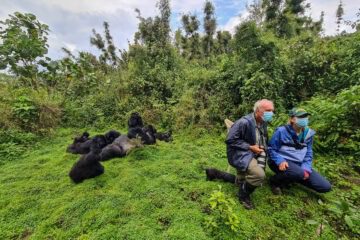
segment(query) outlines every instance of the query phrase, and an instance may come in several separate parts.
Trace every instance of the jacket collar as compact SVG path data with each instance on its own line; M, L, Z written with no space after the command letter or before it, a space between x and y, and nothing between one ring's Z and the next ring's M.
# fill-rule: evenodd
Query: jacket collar
M306 140L315 135L315 131L309 128L308 127L305 131L306 137L305 135L304 140ZM298 136L295 130L291 124L288 124L291 135L298 137L296 136Z

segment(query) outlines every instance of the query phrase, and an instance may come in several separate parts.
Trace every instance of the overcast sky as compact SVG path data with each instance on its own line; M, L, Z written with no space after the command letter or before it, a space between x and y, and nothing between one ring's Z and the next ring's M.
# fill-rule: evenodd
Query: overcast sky
M89 44L89 39L93 28L102 34L103 30L102 24L104 20L110 23L110 30L116 45L120 48L127 48L128 42L133 40L133 35L137 28L138 21L134 9L138 7L144 17L154 16L157 12L156 5L157 0L1 0L0 19L3 20L15 11L32 13L36 15L39 20L49 26L51 31L49 35L49 56L54 59L60 58L65 55L61 50L62 46L74 51L87 51L97 54L97 50ZM218 29L228 30L233 32L235 27L242 19L240 16L246 16L246 0L213 0L215 7ZM331 35L336 34L335 13L340 0L307 0L311 5L311 11L308 13L315 19L319 19L321 11L325 11L325 19L324 26L326 35ZM172 13L171 22L173 32L180 26L180 17L182 13L196 13L202 22L202 10L205 0L171 0ZM360 4L360 0L343 0L344 9L345 13L344 18L348 20L355 20ZM342 28L351 31L349 27Z

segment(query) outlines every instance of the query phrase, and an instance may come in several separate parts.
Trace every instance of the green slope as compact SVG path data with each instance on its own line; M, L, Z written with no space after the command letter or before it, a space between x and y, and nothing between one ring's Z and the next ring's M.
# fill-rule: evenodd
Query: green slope
M327 216L326 203L335 198L341 190L335 187L333 192L323 195L319 195L296 186L286 191L284 196L273 196L267 184L252 195L257 210L245 211L238 202L236 195L237 191L236 186L226 183L205 181L204 168L209 166L227 169L225 146L223 142L224 136L207 135L200 132L175 136L172 143L160 142L156 145L137 149L125 158L111 160L104 163L105 171L103 175L76 185L71 182L67 175L70 169L79 156L65 153L66 147L73 135L71 130L61 130L50 140L45 140L24 156L0 166L0 239L217 239L318 239L316 232L318 225L306 224L307 220L328 220L319 239L338 239L341 235L347 239L355 236L347 228L334 229L334 219ZM218 189L218 185L222 185L222 190L228 198L236 200L234 212L240 219L240 231L233 232L225 227L220 228L215 232L205 227L205 218L209 213L208 202L211 192ZM349 182L349 188L358 193L358 187ZM325 204L319 204L319 199Z

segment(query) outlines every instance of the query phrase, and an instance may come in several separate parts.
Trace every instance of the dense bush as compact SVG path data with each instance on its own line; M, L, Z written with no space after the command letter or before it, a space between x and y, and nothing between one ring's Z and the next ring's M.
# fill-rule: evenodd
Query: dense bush
M325 153L331 151L340 151L354 156L355 158L360 156L360 96L360 85L357 85L342 91L335 96L317 96L308 101L303 104L306 109L312 113L313 113L310 119L312 128L314 128L317 132L317 149Z

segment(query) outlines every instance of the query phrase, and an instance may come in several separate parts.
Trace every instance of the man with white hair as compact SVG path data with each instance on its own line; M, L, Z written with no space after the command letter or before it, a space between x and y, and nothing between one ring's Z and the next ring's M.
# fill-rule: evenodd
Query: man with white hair
M246 209L252 209L254 208L249 195L254 191L256 187L261 186L265 178L265 169L267 157L267 143L268 139L267 130L267 122L271 121L273 116L274 106L272 101L265 99L263 99L256 102L254 106L254 112L243 117L236 121L230 129L226 140L227 148L227 155L229 164L237 169L237 181L240 185L239 190L239 199Z

